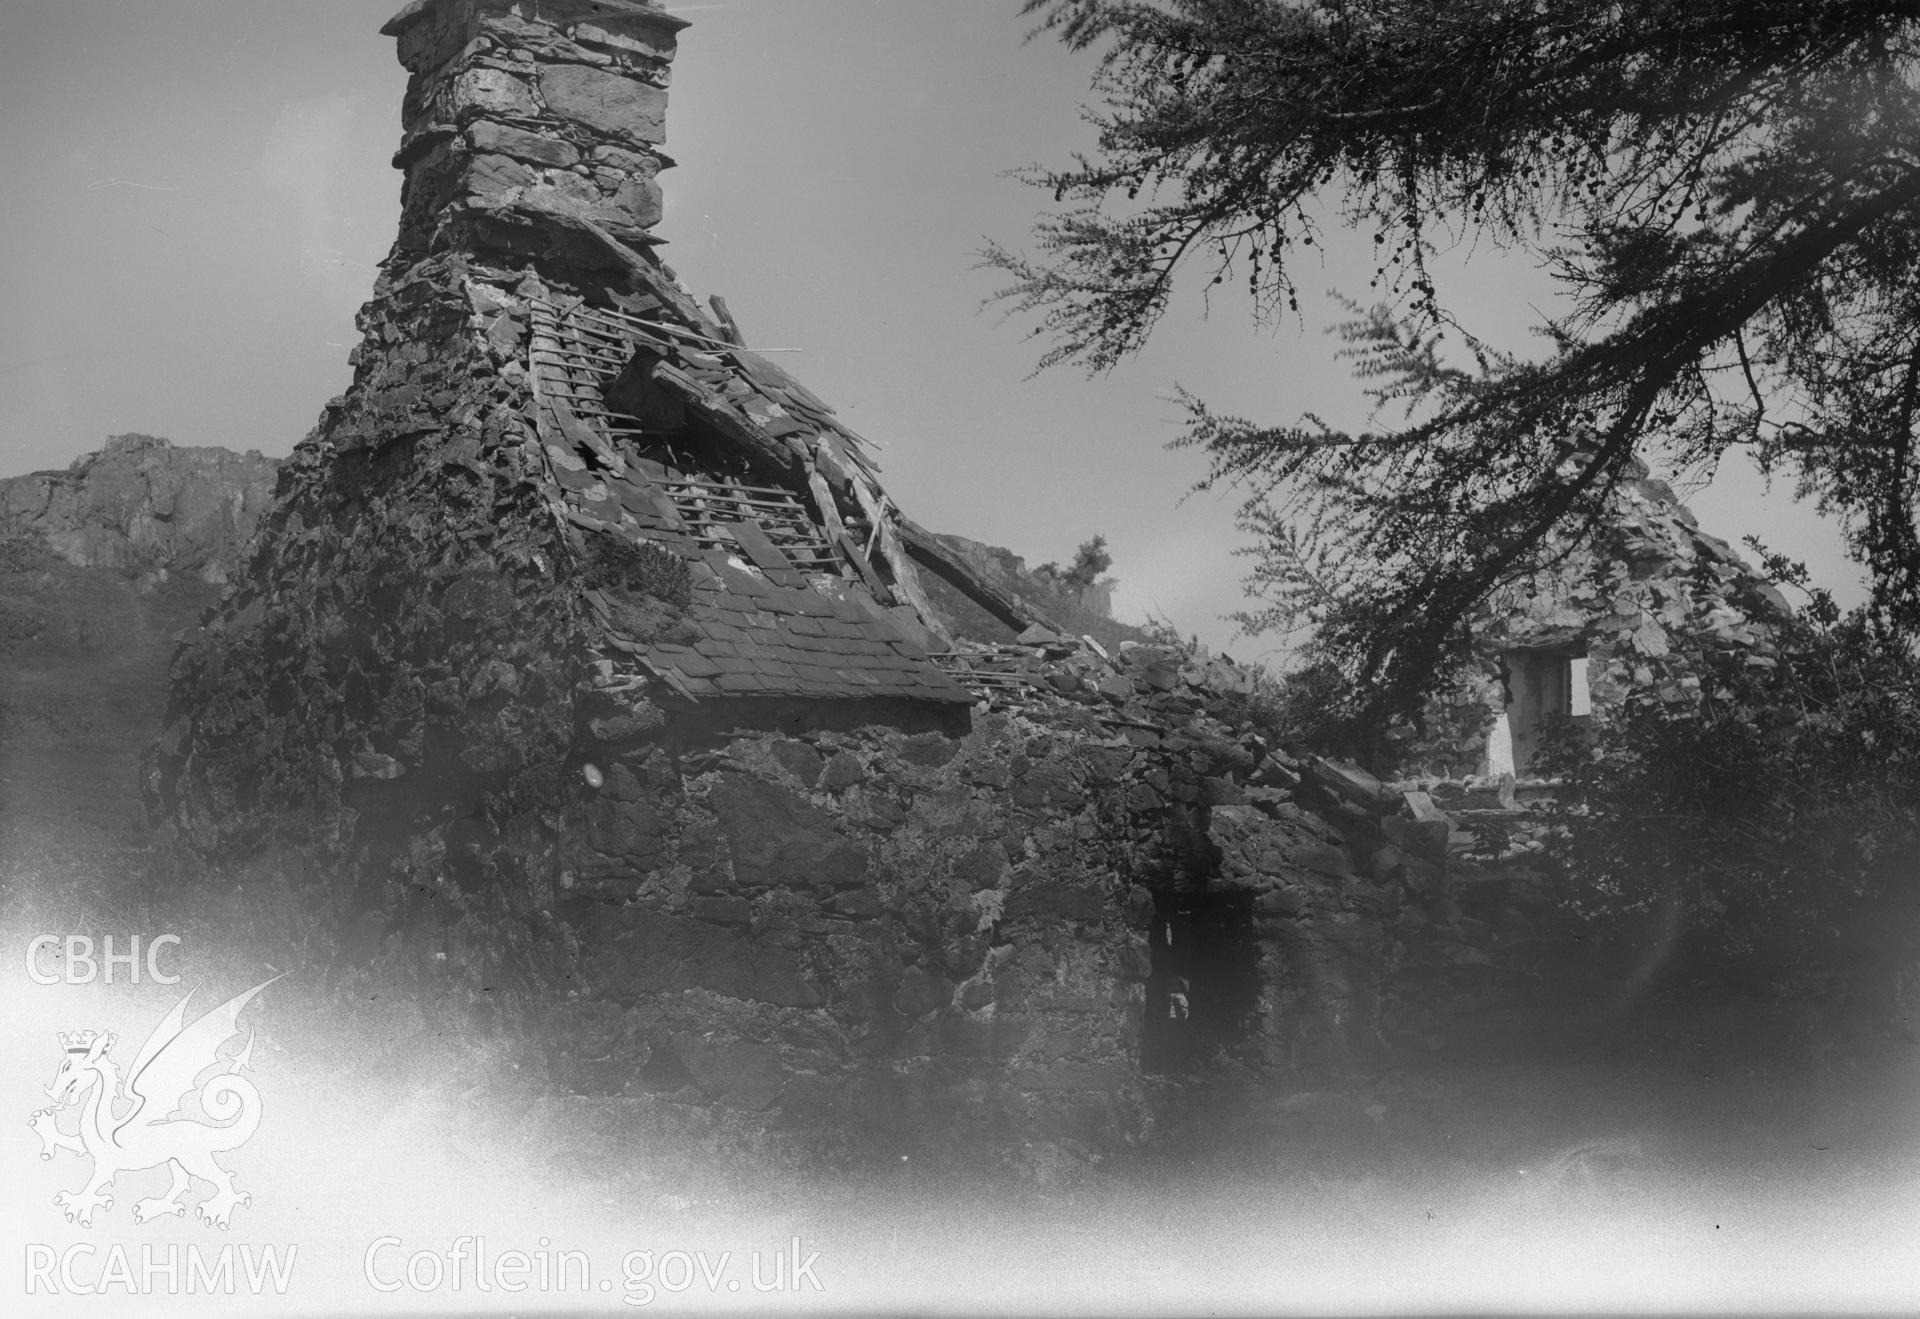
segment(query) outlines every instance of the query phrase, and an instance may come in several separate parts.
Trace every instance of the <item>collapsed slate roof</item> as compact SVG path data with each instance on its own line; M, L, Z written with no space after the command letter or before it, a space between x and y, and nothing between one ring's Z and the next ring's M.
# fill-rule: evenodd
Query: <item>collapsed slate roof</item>
M764 355L750 351L723 300L696 303L655 252L667 79L680 19L643 0L415 0L386 26L414 77L405 106L406 133L395 163L407 169L402 242L508 256L514 270L461 258L476 333L536 430L550 509L588 562L610 545L667 554L675 564L641 593L673 598L672 618L635 603L633 573L614 572L585 596L601 627L598 661L603 684L662 683L689 701L720 697L876 698L969 705L968 670L921 587L918 569L932 569L1018 632L1053 625L899 512L880 485L869 448L824 402Z
M528 370L550 474L549 497L556 513L578 533L611 535L668 549L689 564L690 592L685 618L670 639L621 628L618 612L602 592L588 596L607 629L605 656L619 667L636 664L687 697L896 698L970 704L973 696L932 661L930 651L946 646L902 551L861 440L820 399L764 357L744 349L730 320L707 319L682 295L639 315L534 294L526 301L531 324Z

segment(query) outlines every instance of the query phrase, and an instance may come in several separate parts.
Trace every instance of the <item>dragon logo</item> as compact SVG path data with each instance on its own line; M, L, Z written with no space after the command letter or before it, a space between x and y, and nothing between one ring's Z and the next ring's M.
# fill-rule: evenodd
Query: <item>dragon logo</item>
M235 1021L248 1003L271 983L271 979L232 998L188 1025L183 1023L192 990L164 1018L141 1047L123 1084L118 1067L109 1055L117 1037L92 1030L58 1033L64 1057L46 1093L54 1105L36 1111L27 1123L43 1142L42 1159L51 1159L60 1148L94 1159L93 1171L84 1188L54 1196L68 1221L90 1228L96 1209L112 1210L110 1191L118 1175L167 1165L173 1181L165 1196L142 1199L132 1206L136 1222L144 1223L162 1215L184 1216L182 1199L194 1177L212 1184L214 1191L195 1207L198 1218L226 1230L236 1206L252 1203L250 1193L234 1191L232 1175L213 1156L242 1146L257 1130L262 1105L256 1085L238 1073L251 1067L252 1030L239 1052L223 1057L222 1046L239 1032ZM80 1112L76 1131L61 1130L57 1115L78 1105ZM182 1107L195 1097L209 1123L186 1116ZM199 1076L217 1066L220 1070L196 1086Z

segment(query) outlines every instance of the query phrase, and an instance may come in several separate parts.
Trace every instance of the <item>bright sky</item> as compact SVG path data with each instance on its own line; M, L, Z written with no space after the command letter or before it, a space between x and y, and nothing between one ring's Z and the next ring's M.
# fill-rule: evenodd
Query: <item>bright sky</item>
M688 0L668 6L692 20L675 67L667 146L681 166L665 175L667 258L696 295L723 294L754 347L796 350L778 359L876 443L893 497L922 524L1010 547L1033 563L1065 558L1096 532L1111 543L1121 618L1160 616L1245 659L1273 650L1272 639L1232 640L1242 570L1227 499L1182 495L1203 470L1198 456L1164 449L1179 420L1166 396L1177 382L1226 411L1283 424L1310 410L1340 425L1364 419L1358 392L1321 331L1337 309L1303 302L1305 323L1257 329L1238 295L1204 301L1194 277L1145 354L1097 380L1063 368L1030 378L1040 347L984 302L1000 281L972 256L989 237L1022 247L1042 197L1003 175L1024 162L1060 163L1091 138L1079 115L1093 61L1046 42L1025 43L1019 0ZM395 233L399 174L390 168L405 77L379 27L401 0L8 0L0 9L0 253L0 476L63 465L122 430L284 456L348 381L354 316ZM1843 592L1857 577L1827 527L1741 470L1692 500L1708 528L1733 540L1751 532L1805 558ZM1516 348L1547 287L1524 269L1478 255L1452 288L1477 329ZM1366 294L1363 245L1334 243L1328 267L1300 282Z

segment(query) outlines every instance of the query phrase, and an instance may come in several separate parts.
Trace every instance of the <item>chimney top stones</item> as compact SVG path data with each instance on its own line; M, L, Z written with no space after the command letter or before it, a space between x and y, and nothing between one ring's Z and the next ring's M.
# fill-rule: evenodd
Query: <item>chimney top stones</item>
M689 21L670 14L654 0L412 0L381 28L382 35L402 37L428 18L444 19L447 11L511 13L523 19L559 27L580 24L599 27L619 35L664 34L668 37L689 25Z
M503 219L515 211L558 215L587 222L630 244L647 244L662 212L657 174L672 163L662 154L670 64L686 21L645 0L414 0L381 29L397 41L399 59L412 75L403 109L404 139L393 163L408 172L403 197L402 244L412 249L497 247Z

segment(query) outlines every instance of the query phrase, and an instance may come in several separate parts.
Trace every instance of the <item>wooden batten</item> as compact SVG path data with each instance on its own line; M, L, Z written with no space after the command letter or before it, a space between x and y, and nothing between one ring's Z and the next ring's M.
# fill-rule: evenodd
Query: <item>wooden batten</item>
M1042 612L1018 596L985 579L929 531L903 516L899 521L900 533L906 552L1017 633L1035 625L1065 637L1065 631Z
M850 535L843 530L836 539L835 543L848 563L852 564L862 580L878 602L884 606L893 604L894 597Z
M808 486L829 541L836 539L845 533L845 525L825 478L816 470L808 470Z
M724 298L716 294L709 297L709 305L729 341L736 346L745 348L745 340Z
M893 527L894 517L884 493L875 490L860 473L849 473L848 485L872 528L872 540L868 553L876 546L892 576L894 593L917 610L929 631L944 645L951 646L951 638L936 617L913 564Z

